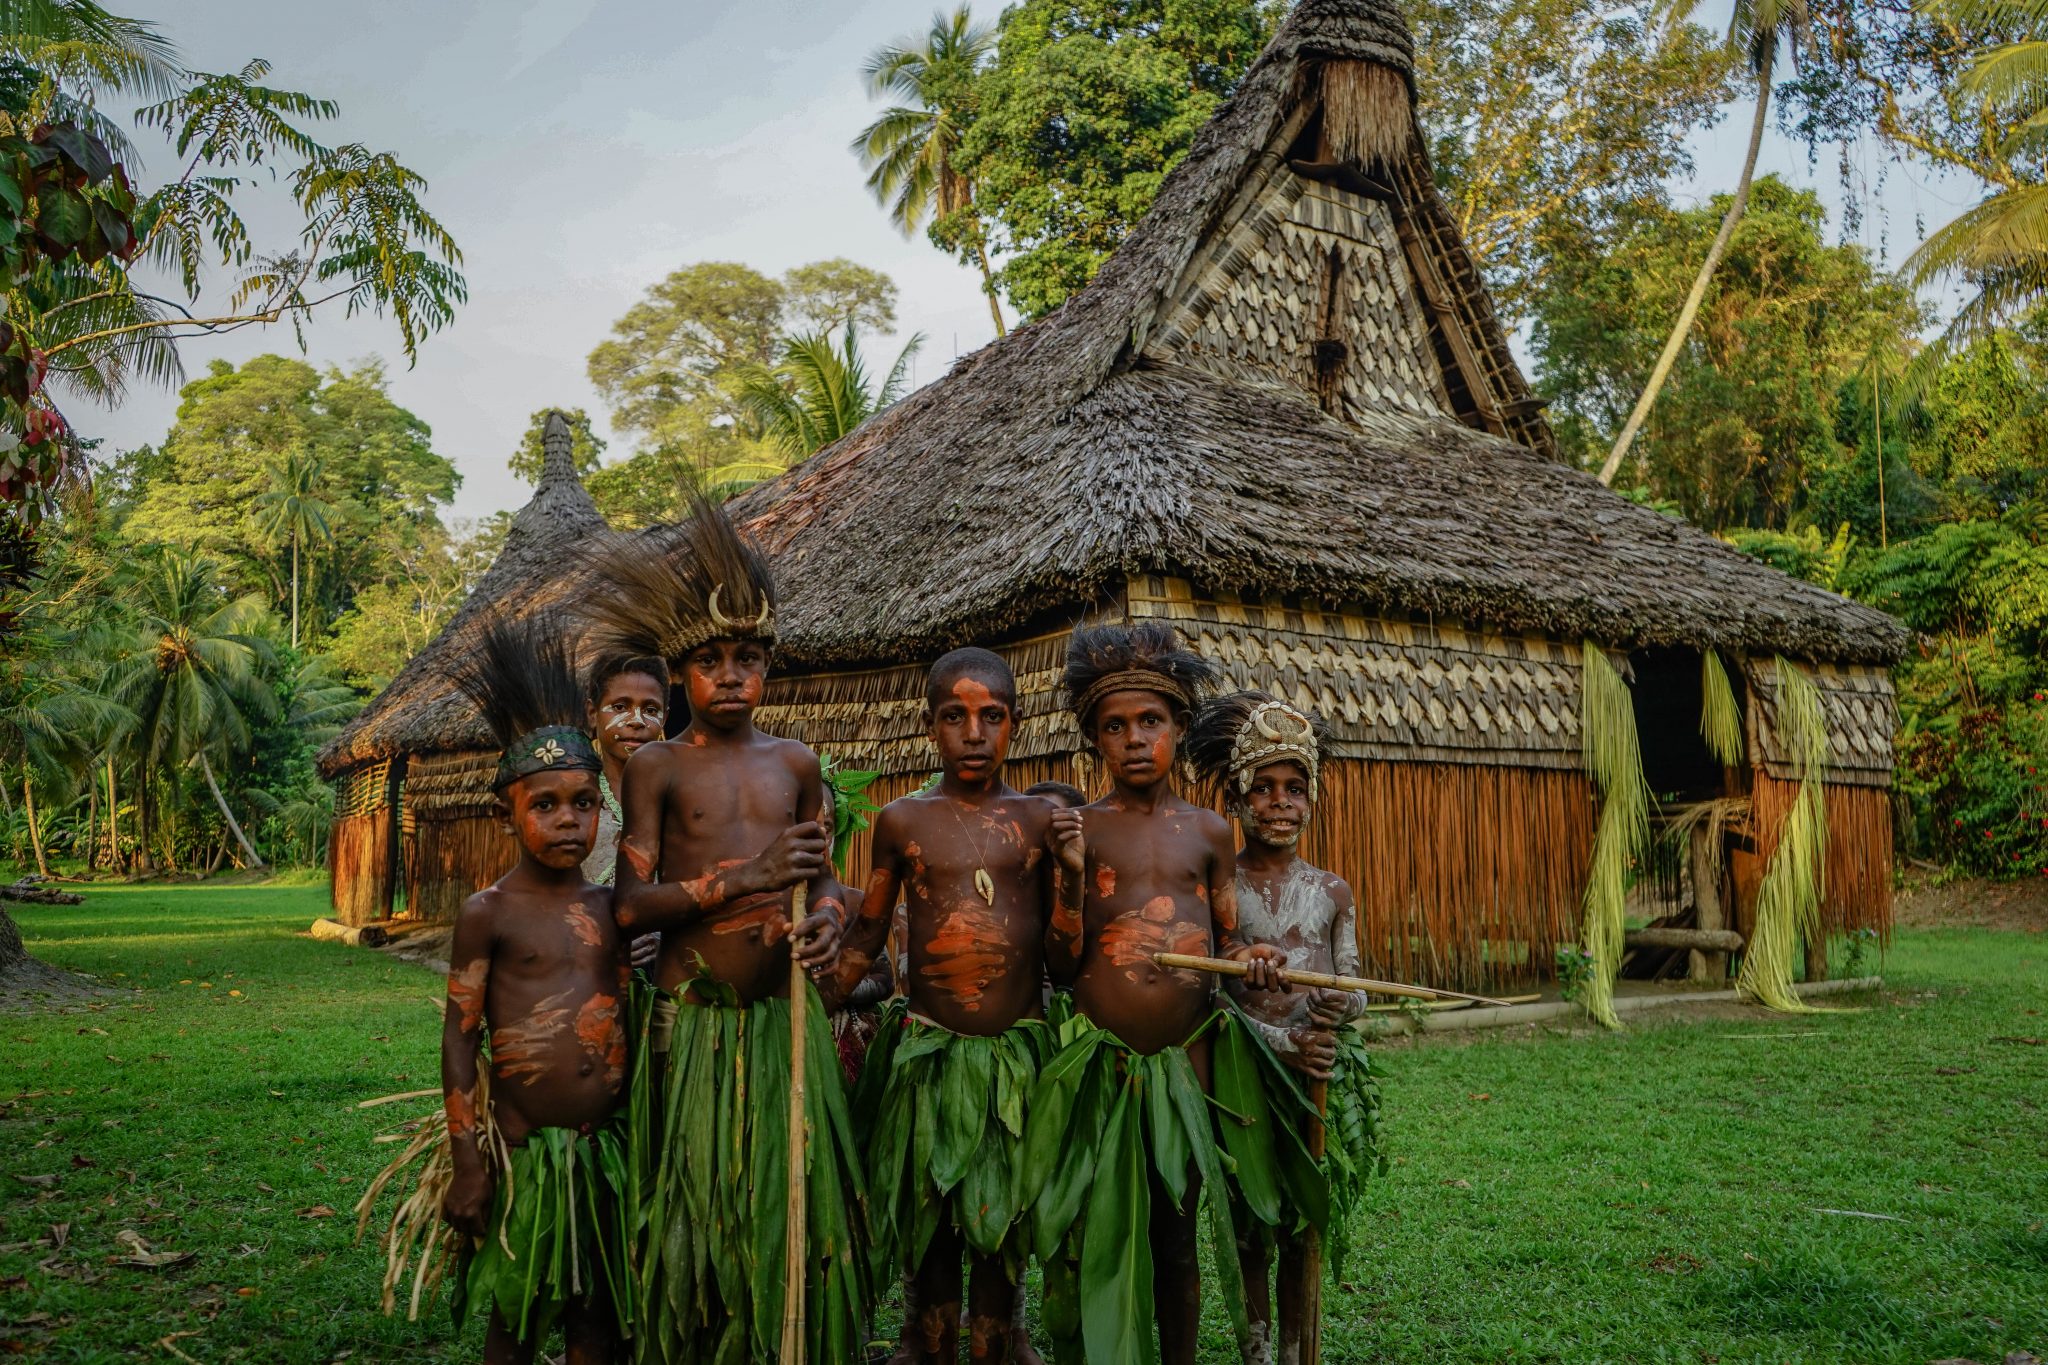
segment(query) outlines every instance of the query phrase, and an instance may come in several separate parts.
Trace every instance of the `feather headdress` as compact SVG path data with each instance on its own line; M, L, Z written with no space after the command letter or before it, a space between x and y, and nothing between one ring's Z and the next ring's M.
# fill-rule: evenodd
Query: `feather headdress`
M659 656L672 667L708 640L748 638L774 643L774 585L763 556L734 528L722 507L694 491L689 518L678 526L660 528L639 537L617 537L600 547L593 559L590 590L581 607L597 652Z
M524 777L544 771L602 771L602 762L581 724L585 714L572 645L562 618L545 613L522 620L495 619L486 625L474 649L456 664L450 680L477 707L502 749L492 788L499 790Z
M1180 710L1192 712L1220 676L1218 665L1186 648L1174 627L1158 620L1128 625L1103 625L1075 631L1070 642L1062 679L1069 707L1085 731L1096 706L1110 693L1127 690L1151 691L1174 701Z
M1301 765L1307 777L1312 801L1318 798L1321 754L1329 733L1320 716L1296 708L1263 691L1247 690L1220 696L1205 704L1197 714L1186 741L1186 755L1203 781L1233 796L1245 795L1258 768L1287 760Z

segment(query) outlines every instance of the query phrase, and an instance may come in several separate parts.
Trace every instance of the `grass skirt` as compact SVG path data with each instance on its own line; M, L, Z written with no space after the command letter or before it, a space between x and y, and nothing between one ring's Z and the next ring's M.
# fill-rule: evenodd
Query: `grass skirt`
M600 1289L608 1298L623 1333L631 1328L633 1291L628 1252L626 1201L629 1162L623 1121L614 1120L587 1134L555 1126L533 1130L524 1145L511 1147L504 1168L498 1172L489 1233L464 1259L451 1302L458 1320L472 1304L495 1311L522 1341L543 1341L572 1299L596 1303Z
M1022 1161L1035 1249L1046 1267L1045 1321L1061 1360L1075 1358L1075 1343L1090 1362L1140 1362L1154 1358L1153 1267L1150 1224L1154 1182L1181 1208L1191 1193L1191 1173L1201 1179L1216 1247L1219 1286L1241 1347L1248 1341L1244 1289L1236 1258L1233 1207L1260 1223L1277 1226L1287 1210L1299 1210L1317 1227L1327 1226L1329 1199L1324 1174L1305 1147L1306 1121L1313 1111L1291 1076L1234 1009L1214 1014L1189 1042L1211 1031L1214 1096L1204 1094L1184 1045L1147 1056L1077 1014L1059 1027L1057 1055L1045 1068L1032 1098Z
M640 1179L644 1194L635 1360L663 1365L747 1365L776 1359L784 1300L791 1039L789 1002L769 999L749 1005L678 1003L665 1057L643 1046L634 1117L646 1133ZM805 1324L810 1362L859 1360L872 1293L860 1151L850 1123L845 1090L824 1009L812 990L806 1056L808 1257ZM692 993L715 1000L720 988L699 979Z
M893 1267L916 1270L943 1219L958 1227L971 1251L1004 1256L1013 1276L1022 1271L1030 1251L1021 1158L1029 1098L1052 1051L1052 1031L1042 1020L1023 1020L995 1037L962 1035L910 1015L900 997L887 1006L855 1099L859 1130L870 1142L869 1170L878 1273Z

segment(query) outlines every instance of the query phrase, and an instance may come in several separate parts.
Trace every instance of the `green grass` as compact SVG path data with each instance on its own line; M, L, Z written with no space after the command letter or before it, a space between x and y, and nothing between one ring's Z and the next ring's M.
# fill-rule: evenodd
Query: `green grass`
M2048 1036L2048 937L1978 931L1901 932L1885 966L1891 993L1867 1011L1795 1017L1728 1011L1606 1035L1560 1031L1383 1048L1393 1173L1379 1184L1347 1286L1327 1300L1326 1359L1335 1365L1367 1361L1923 1361L2048 1346L2048 1048L2005 1040ZM91 1007L0 1018L0 1345L49 1361L173 1360L160 1339L202 1362L475 1359L478 1331L458 1338L441 1312L419 1325L379 1316L375 1249L353 1247L350 1207L381 1159L356 1099L435 1083L434 980L423 970L297 936L325 903L319 888L193 887L94 890L83 908L16 908L37 954L126 988ZM124 1228L196 1260L159 1272L114 1266ZM1231 1360L1216 1304L1207 1362ZM56 1188L23 1186L14 1175L58 1175ZM1821 1208L1885 1214L1899 1222L1821 1213Z

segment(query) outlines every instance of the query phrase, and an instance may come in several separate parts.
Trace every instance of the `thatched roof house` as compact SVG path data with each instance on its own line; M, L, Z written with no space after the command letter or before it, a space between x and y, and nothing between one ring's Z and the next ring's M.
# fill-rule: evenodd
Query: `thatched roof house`
M388 917L401 886L408 916L449 919L464 898L504 873L517 851L489 817L495 745L479 713L450 683L451 664L471 647L485 623L499 614L521 614L560 599L573 547L609 529L573 469L571 428L560 413L552 413L544 429L544 467L533 497L514 517L499 555L449 623L318 756L319 772L337 788L337 814L330 844L336 915L349 924Z
M1367 957L1377 966L1480 982L1548 964L1555 942L1575 936L1596 807L1580 754L1581 652L1589 640L1631 660L1648 777L1660 794L1731 795L1772 779L1768 671L1777 655L1813 665L1834 721L1831 808L1842 808L1831 909L1859 922L1888 914L1891 695L1884 669L1905 643L1890 618L1765 567L1692 527L1629 502L1562 464L1433 180L1414 115L1409 36L1392 0L1303 0L1161 189L1153 210L1087 287L1054 313L963 359L948 374L735 506L776 561L782 669L763 723L884 774L882 796L912 787L932 766L918 722L920 670L940 650L974 641L1008 654L1025 691L1013 783L1077 774L1082 744L1053 691L1067 633L1083 619L1167 616L1242 683L1272 687L1330 715L1339 737L1316 850L1359 889ZM1747 667L1751 766L1725 774L1699 741L1702 652Z

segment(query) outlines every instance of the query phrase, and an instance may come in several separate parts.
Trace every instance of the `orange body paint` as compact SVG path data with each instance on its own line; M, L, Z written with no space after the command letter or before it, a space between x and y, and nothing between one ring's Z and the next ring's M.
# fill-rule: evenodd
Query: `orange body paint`
M457 970L451 970L448 981L448 999L456 1008L459 1025L463 1032L474 1031L479 1025L483 1015L485 996L484 986L489 970L488 959L478 959Z

